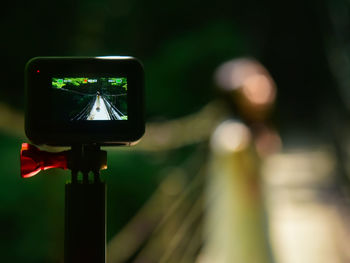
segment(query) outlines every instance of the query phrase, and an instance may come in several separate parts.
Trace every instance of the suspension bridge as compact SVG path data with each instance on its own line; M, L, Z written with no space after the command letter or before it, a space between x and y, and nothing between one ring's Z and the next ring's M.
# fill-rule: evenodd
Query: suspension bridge
M98 91L94 94L89 94L76 91L67 89L61 88L61 90L77 94L78 95L91 97L89 103L77 114L70 120L124 120L125 116L108 98L115 97L124 96L127 94L102 94Z
M82 110L82 111L72 118L72 120L123 120L125 115L111 102L109 100L106 96L101 94L97 92L90 101ZM121 95L126 95L124 94L118 94ZM119 95L115 95L113 96L117 96Z

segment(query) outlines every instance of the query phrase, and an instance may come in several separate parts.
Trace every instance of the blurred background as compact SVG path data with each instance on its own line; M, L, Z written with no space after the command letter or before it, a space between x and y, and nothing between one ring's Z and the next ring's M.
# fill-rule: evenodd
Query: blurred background
M108 262L194 262L198 263L255 262L301 263L350 262L349 192L350 152L349 121L350 99L350 5L346 0L299 1L287 2L263 0L227 1L165 1L124 0L38 1L3 2L0 20L2 60L0 99L0 244L0 262L63 262L64 183L69 179L69 171L49 170L27 180L20 179L19 164L20 144L26 140L23 129L24 97L24 65L33 56L61 56L132 55L143 61L146 77L146 134L140 144L131 148L108 148L108 169L101 174L108 184L107 214Z

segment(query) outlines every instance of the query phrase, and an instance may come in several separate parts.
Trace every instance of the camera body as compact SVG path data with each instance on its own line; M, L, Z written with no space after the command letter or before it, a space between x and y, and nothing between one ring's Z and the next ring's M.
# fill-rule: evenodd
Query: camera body
M37 57L32 59L26 64L25 73L26 100L25 131L29 140L36 144L43 144L55 146L68 146L84 144L107 145L129 145L135 143L141 138L145 131L144 112L144 74L142 65L138 60L132 57Z

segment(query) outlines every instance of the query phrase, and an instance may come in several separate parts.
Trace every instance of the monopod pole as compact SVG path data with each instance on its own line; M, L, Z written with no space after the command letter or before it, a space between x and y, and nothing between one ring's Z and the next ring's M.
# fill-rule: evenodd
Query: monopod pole
M106 263L106 184L100 181L99 169L106 169L107 157L107 153L94 146L76 146L71 149L69 160L69 167L72 171L72 178L71 182L66 184L65 189L65 226L64 263ZM82 172L82 177L79 181L78 171ZM89 179L89 173L93 173L94 177Z
M21 178L27 178L33 176L42 170L53 168L71 169L72 173L72 178L71 182L66 184L65 189L65 218L64 263L105 263L106 257L106 187L105 183L101 182L99 171L107 168L107 152L101 150L99 145L73 145L71 150L57 153L53 153L42 151L30 144L24 143L21 150ZM82 173L82 177L79 180L78 172ZM89 178L89 173L93 173L93 177Z
M80 262L89 263L105 263L106 245L106 187L105 183L99 182L90 183L74 181L72 183L66 184L65 189L65 248L64 263L76 263Z

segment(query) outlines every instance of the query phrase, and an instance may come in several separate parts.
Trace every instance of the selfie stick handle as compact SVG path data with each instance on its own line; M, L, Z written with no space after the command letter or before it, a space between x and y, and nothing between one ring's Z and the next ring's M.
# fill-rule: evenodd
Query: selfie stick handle
M106 152L98 150L99 148L86 149L82 148L72 149L71 161L72 159L74 164L70 164L72 168L72 182L65 185L65 239L64 246L65 254L64 263L75 263L79 262L90 263L106 263L106 184L100 181L99 172L101 165L101 160L106 160ZM78 180L78 171L82 171L82 178ZM93 171L94 177L89 179L89 172ZM78 164L86 166L79 170ZM87 169L87 166L96 166L92 169ZM100 161L100 167L96 169Z

